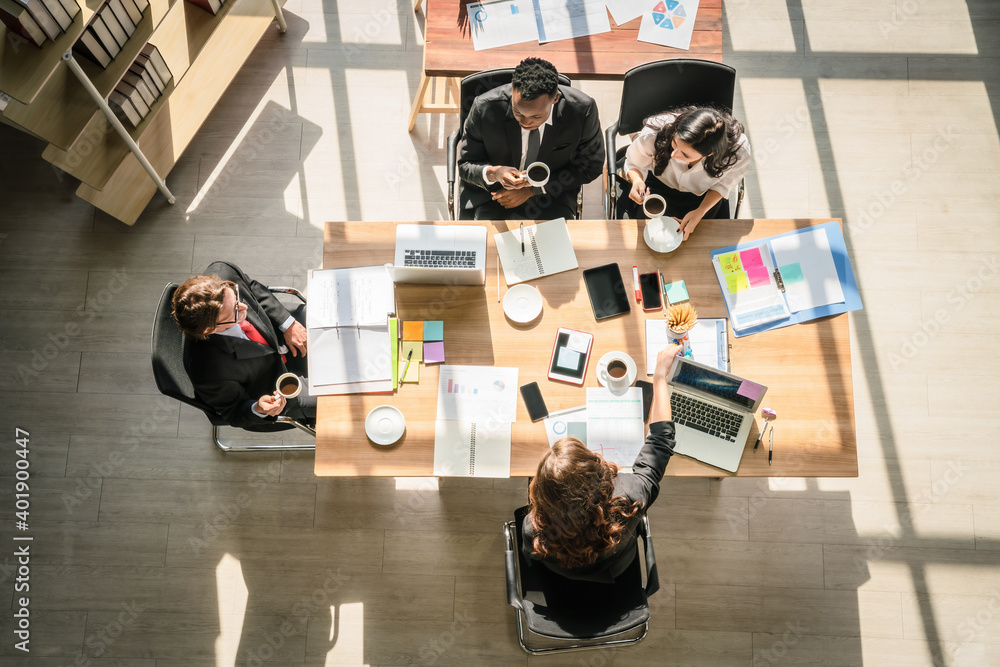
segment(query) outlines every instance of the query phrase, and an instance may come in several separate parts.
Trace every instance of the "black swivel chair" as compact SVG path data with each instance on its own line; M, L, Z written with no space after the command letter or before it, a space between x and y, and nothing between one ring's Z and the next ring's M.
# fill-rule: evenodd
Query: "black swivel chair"
M629 568L612 584L571 580L554 573L539 562L528 562L521 549L523 538L521 526L528 507L522 507L515 511L514 520L504 525L506 585L508 604L515 608L519 644L529 654L544 654L632 644L641 641L648 631L649 611L648 600L659 588L654 552L649 530L648 519L644 516L638 527L638 535L644 546L644 568L638 553ZM643 572L647 581L643 586Z
M192 383L185 369L184 360L187 347L187 338L180 331L172 315L171 299L178 285L170 282L163 291L155 313L151 341L151 355L155 384L160 392L204 412L213 426L213 439L218 448L225 452L315 450L315 443L303 444L224 444L220 439L219 426L229 426L208 404L200 400L195 394ZM244 430L258 432L273 432L297 428L315 437L315 430L289 417L281 415L277 417L275 422L255 427L249 427ZM279 287L269 287L273 293L286 293L296 296L301 302L291 313L298 321L304 321L305 300L302 294L293 288Z
M458 145L463 135L465 121L476 97L496 87L510 83L514 72L514 68L500 68L480 72L464 77L460 84L461 97L458 129L447 138L446 153L447 157L448 203L448 213L451 220L459 219L460 213L457 207L460 206L460 197L456 198L456 182L462 187L457 175ZM559 74L559 84L571 87L571 80L564 75ZM582 211L582 195L578 198L577 217L579 218Z
M731 110L734 102L736 70L726 65L697 59L671 59L644 64L630 69L624 77L619 119L605 130L606 161L605 186L605 211L608 219L614 219L617 198L624 195L617 189L620 183L616 177L622 165L627 146L616 150L616 137L638 132L642 129L644 119L671 108L688 105L708 105ZM738 187L737 201L731 217L737 217L745 193L745 185L742 179ZM723 201L719 214L719 218L728 218L730 210L728 201Z

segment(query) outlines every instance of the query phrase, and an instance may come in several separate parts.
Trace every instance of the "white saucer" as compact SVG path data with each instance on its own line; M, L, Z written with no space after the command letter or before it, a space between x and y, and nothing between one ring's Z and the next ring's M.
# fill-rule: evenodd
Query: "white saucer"
M678 247L684 238L679 229L679 223L675 218L667 216L655 218L648 220L643 232L643 236L646 243L653 251L663 253L670 252Z
M619 390L609 388L609 390L616 395L622 393L633 385L637 377L637 367L635 362L632 357L623 352L615 351L611 351L602 356L598 362L596 368L598 382L603 386L607 387L607 385L602 377L604 370L611 359L619 358L626 362L626 378L628 383Z
M372 442L381 445L390 445L398 441L402 436L405 430L405 419L402 413L396 408L389 405L381 405L372 409L366 417L365 430L368 437Z
M507 291L503 298L503 309L506 315L515 322L522 323L529 323L538 317L542 311L543 303L542 297L535 287L523 283L514 286Z

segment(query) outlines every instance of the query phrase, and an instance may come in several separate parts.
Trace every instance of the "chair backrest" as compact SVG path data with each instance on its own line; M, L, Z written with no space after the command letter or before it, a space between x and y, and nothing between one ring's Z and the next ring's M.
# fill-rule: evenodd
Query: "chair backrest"
M463 126L467 116L476 97L499 86L511 83L515 68L499 68L490 70L481 71L463 78L460 84L461 101L460 106L460 131ZM559 84L571 87L571 80L563 74L559 74Z
M622 135L640 131L645 118L670 108L688 105L709 105L732 110L735 90L735 69L726 65L697 59L671 59L639 65L625 73L618 124L618 134Z

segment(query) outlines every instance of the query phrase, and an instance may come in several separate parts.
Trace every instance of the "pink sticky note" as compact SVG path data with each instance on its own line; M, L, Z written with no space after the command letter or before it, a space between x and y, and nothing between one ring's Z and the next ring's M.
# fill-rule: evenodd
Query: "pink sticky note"
M743 268L749 272L749 268L760 267L764 267L759 248L752 248L748 250L740 251L740 256Z
M758 400L763 394L765 388L758 384L744 379L737 391L737 394L745 397L753 401Z
M746 269L750 287L757 287L762 285L766 285L770 283L770 275L768 270L765 266L760 266Z
M445 359L444 342L425 342L423 345L423 360L425 364L434 363L443 363Z

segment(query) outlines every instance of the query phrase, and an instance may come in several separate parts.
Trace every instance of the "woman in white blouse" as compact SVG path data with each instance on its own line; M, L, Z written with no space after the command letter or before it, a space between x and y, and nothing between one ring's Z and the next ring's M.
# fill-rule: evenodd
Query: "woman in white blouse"
M626 151L624 170L631 187L628 200L621 198L622 207L618 217L627 212L631 218L644 218L641 203L648 193L660 194L667 202L667 214L678 219L685 241L703 218L715 218L723 200L745 175L750 165L750 148L741 123L728 112L710 108L686 107L647 118L644 127Z

